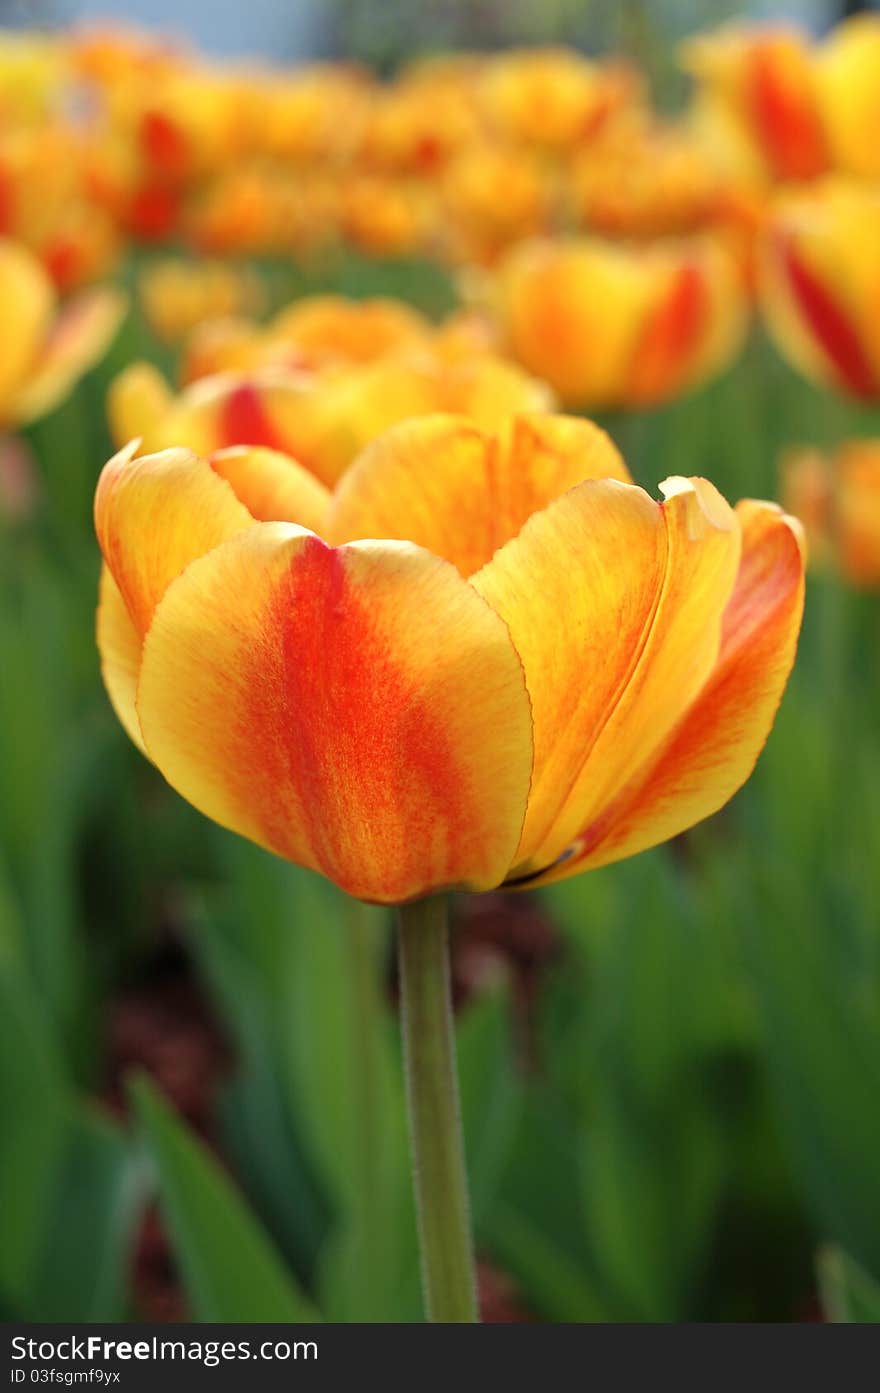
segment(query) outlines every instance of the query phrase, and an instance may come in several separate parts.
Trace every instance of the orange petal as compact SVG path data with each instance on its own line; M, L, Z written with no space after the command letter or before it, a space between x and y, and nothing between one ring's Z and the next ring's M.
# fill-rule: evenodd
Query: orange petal
M337 542L370 537L400 538L412 541L453 562L464 576L470 575L491 558L495 551L518 533L529 517L560 494L587 478L630 479L624 463L608 436L586 419L520 414L502 432L491 436L461 417L437 415L406 422L388 431L367 447L336 489L329 521L331 539Z
M214 471L230 484L237 498L244 503L252 517L260 521L289 521L320 533L325 533L331 496L328 490L311 474L288 455L262 447L240 447L218 451L211 455L209 462Z
M16 418L19 424L27 423L46 413L64 398L81 376L101 358L117 331L126 311L128 299L120 292L108 286L83 292L68 302L55 321L16 405Z
M396 543L356 543L335 551L310 534L286 524L258 524L191 565L164 595L145 644L137 706L148 751L173 787L209 817L291 860L318 870L356 897L384 902L399 902L455 884L483 890L502 881L519 838L531 769L531 720L521 667L503 623L447 563L414 546Z
M703 480L674 480L663 486L670 496L664 505L655 504L642 490L610 482L581 484L531 519L519 536L502 549L471 582L506 621L524 667L533 709L535 764L527 817L517 857L517 875L531 874L551 864L648 758L703 683L717 658L722 614L734 584L741 536L733 513L717 492Z
M253 525L254 520L230 487L206 462L182 448L133 459L134 445L129 445L103 468L95 497L95 525L102 552L125 601L131 619L141 635L147 632L155 607L167 586L190 562L236 532Z
M116 715L133 742L145 753L135 702L142 652L142 640L130 617L124 600L108 568L105 564L100 577L96 635L101 661L101 671L107 692Z
M651 763L576 841L565 860L539 879L547 882L627 857L670 838L721 808L748 778L769 733L793 662L803 609L804 563L800 527L775 505L750 501L737 505L743 533L742 559L734 591L725 612L721 647L717 663L698 696L662 744Z

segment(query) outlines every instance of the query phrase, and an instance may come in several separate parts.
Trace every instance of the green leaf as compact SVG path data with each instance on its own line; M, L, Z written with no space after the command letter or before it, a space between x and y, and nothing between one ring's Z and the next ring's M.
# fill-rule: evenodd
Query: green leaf
M535 1223L527 1213L502 1205L494 1217L492 1228L492 1249L516 1280L530 1306L547 1320L560 1323L603 1322L613 1320L614 1316L602 1291L585 1271Z
M67 1128L63 1158L46 1215L44 1247L28 1295L27 1309L32 1319L75 1322L122 1320L126 1312L126 1279L134 1236L145 1192L144 1169L136 1164L129 1139L108 1119L83 1107L73 1114Z
M486 993L470 1005L456 1018L456 1047L460 1084L462 1117L469 1176L471 1208L475 1226L479 1229L483 1215L492 1204L498 1192L498 1182L508 1160L523 1107L523 1091L512 1052L509 999L505 991Z
M155 1088L144 1076L131 1085L132 1102L157 1170L162 1210L168 1225L194 1319L204 1322L301 1322L319 1318L239 1193L201 1142L188 1132Z
M3 1215L3 1241L0 1245L0 1287L12 1301L25 1304L40 1254L46 1220L62 1163L65 1134L67 1094L64 1077L43 1006L18 973L5 966L0 972L0 1114L6 1121L0 1146L0 1211Z
M858 1264L838 1247L829 1246L820 1250L817 1259L817 1271L823 1310L827 1320L834 1323L880 1323L880 1285Z

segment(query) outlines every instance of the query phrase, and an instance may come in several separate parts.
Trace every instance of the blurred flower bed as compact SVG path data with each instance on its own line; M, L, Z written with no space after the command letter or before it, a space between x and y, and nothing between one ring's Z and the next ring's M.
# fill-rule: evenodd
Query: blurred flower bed
M492 442L564 410L570 446L544 440L548 458L590 455L583 413L599 422L651 496L666 476L709 476L727 498L779 499L803 524L811 554L806 615L796 667L755 777L725 810L656 850L527 892L455 897L453 968L463 1109L484 1319L553 1321L880 1320L880 613L880 18L861 18L817 41L787 26L733 27L687 41L679 59L694 81L685 110L661 117L633 64L554 48L420 59L385 81L350 63L284 69L218 63L135 31L3 35L0 49L0 623L0 1101L7 1124L0 1147L0 1310L28 1320L419 1320L421 1309L397 1037L397 989L387 911L348 903L333 887L202 820L139 753L130 618L109 570L100 583L104 692L94 640L100 562L91 515L98 474L114 450L193 449L260 521L289 515L320 531L354 464L379 436L419 416L461 416Z

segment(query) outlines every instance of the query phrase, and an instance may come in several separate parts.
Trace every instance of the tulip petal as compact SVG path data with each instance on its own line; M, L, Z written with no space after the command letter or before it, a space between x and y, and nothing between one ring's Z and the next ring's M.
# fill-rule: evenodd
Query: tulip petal
M648 316L636 346L630 372L630 391L633 401L645 404L656 402L671 394L688 372L696 350L705 331L710 308L708 289L699 264L685 262L673 275L670 286L655 309Z
M170 582L193 560L239 530L254 525L254 520L227 482L219 477L206 461L181 448L133 459L137 441L118 453L102 470L95 497L95 524L101 550L123 596L132 621L142 635L147 631L156 605Z
M366 448L337 488L328 524L333 542L373 537L408 539L454 563L465 577L473 573L521 529L528 518L562 493L587 478L630 479L624 463L608 436L589 421L559 416L519 415L497 436L488 435L461 417L437 415L401 423Z
M740 532L733 512L706 480L671 480L664 487L668 501L657 505L642 490L610 482L580 484L537 516L471 582L505 620L524 667L533 709L535 763L527 816L514 875L529 875L553 863L582 829L648 759L707 677L717 657L722 614L733 586L739 558Z
M215 452L209 460L212 469L230 484L237 498L244 503L252 517L260 521L288 521L323 534L326 529L331 494L316 478L289 455L260 446L254 447L234 447Z
M99 587L96 634L101 661L101 672L107 692L116 715L129 736L142 752L146 753L136 711L135 702L142 650L142 640L129 615L124 599L109 569L105 564L102 570Z
M112 439L119 450L133 438L140 438L147 450L152 449L152 434L164 416L172 407L174 398L166 379L153 364L143 361L130 364L113 379L107 394L107 415Z
M780 239L779 253L791 295L810 332L827 357L841 385L860 397L869 398L877 394L878 386L875 373L857 326L799 253L792 240Z
M320 871L356 897L384 902L404 901L452 884L487 889L503 880L520 836L531 770L531 718L522 670L503 623L447 563L408 543L360 543L333 550L313 535L288 524L258 524L194 563L170 586L156 613L144 647L137 706L148 751L172 786L209 817L287 858Z
M695 701L663 743L653 761L575 843L564 860L536 879L541 882L552 881L631 856L676 835L721 808L749 777L769 733L793 663L803 607L804 589L803 545L799 525L775 505L748 501L737 506L743 533L743 553L736 586L726 610L719 660Z
M127 300L123 293L109 287L101 287L81 294L69 302L58 317L45 342L24 390L18 397L16 405L16 419L19 424L25 424L48 412L65 396L79 378L100 359L116 332L126 312Z

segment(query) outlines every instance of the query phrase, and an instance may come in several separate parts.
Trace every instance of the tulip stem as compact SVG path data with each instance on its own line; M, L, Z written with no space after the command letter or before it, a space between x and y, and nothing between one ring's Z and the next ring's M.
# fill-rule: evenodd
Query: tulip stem
M426 1314L429 1321L451 1323L478 1322L475 1270L460 1110L451 996L447 899L438 895L399 908L399 952L401 1009L411 1152Z

